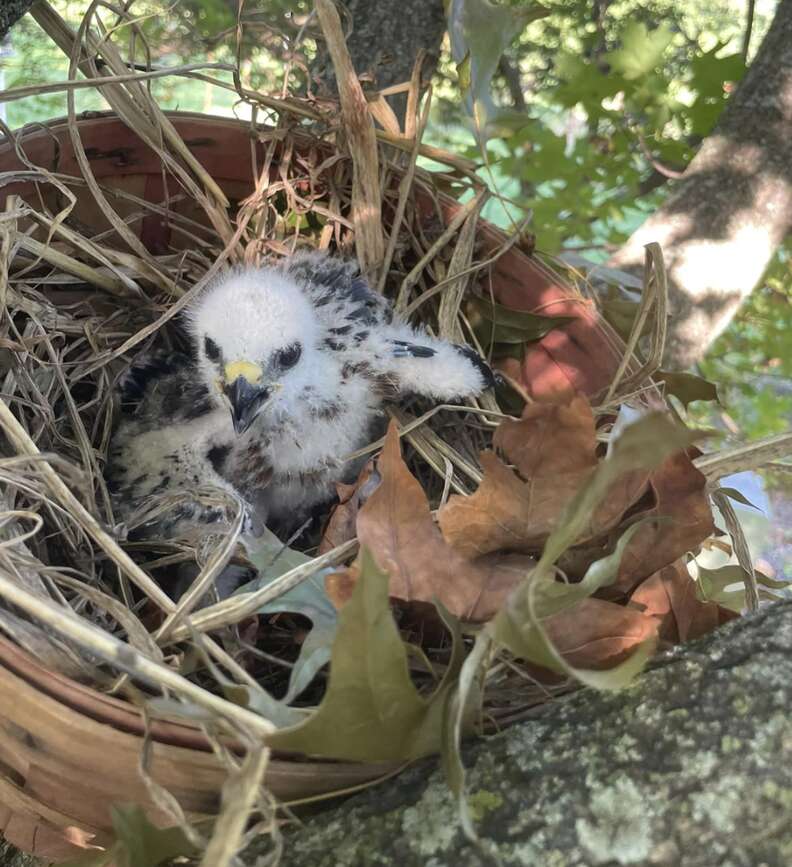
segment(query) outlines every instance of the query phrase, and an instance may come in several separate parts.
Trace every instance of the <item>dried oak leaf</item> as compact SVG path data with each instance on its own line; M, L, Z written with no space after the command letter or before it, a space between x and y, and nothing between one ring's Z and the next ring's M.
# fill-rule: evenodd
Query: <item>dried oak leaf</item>
M580 601L573 607L543 620L543 625L550 640L570 665L581 669L598 670L611 668L628 657L633 650L647 640L656 636L658 627L657 621L646 613L597 598L590 597Z
M354 538L356 534L356 523L358 511L379 482L379 476L374 467L374 460L369 460L362 468L356 481L352 484L337 483L336 487L339 501L333 510L326 525L319 548L319 554L323 554L344 543Z
M681 558L656 572L640 584L630 598L630 607L637 608L647 617L657 622L661 640L674 644L703 636L738 615L712 602L705 602L697 597L695 582L689 574L685 559Z
M370 550L379 568L388 573L390 597L405 601L430 603L435 599L440 600L451 613L467 622L484 622L499 609L514 586L521 581L534 564L530 558L517 555L497 555L468 560L446 542L433 520L427 498L419 482L412 476L402 458L397 427L391 423L377 468L383 480L360 510L357 517L357 535L362 548ZM327 578L326 585L328 593L337 605L345 602L355 585L359 565L357 560L350 568Z
M494 444L515 468L508 467L491 451L482 452L480 460L484 475L478 490L470 497L452 496L437 516L445 539L460 553L470 559L496 550L531 551L539 549L556 526L567 505L598 465L596 433L593 414L586 399L577 395L566 404L535 403L527 406L520 421L504 421L495 433ZM614 527L628 508L638 499L646 484L648 472L637 471L625 474L616 481L595 512L581 542Z
M624 553L615 586L628 593L643 579L647 578L696 548L715 531L714 519L706 491L706 478L695 467L686 452L678 452L668 458L650 477L650 487L654 495L654 507L638 517L656 515L663 520L646 522L631 540Z

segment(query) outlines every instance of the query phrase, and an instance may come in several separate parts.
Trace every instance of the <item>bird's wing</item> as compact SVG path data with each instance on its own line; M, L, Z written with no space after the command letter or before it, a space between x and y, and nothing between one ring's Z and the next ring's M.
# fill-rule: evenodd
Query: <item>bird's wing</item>
M493 374L486 362L469 346L450 343L400 321L396 321L373 332L366 348L373 371L387 387L389 392L401 395L418 395L441 401L454 401L476 396L495 384Z
M356 262L318 252L296 254L284 263L286 270L301 286L310 299L325 327L324 348L336 354L348 370L368 377L385 396L421 395L440 400L454 400L476 395L494 385L493 375L485 361L469 347L452 344L414 328L395 314L388 300L371 289L360 273Z
M207 387L202 383L193 359L185 353L156 351L137 359L120 380L119 384L121 419L156 419L158 423L188 421L195 419L212 411L213 407Z
M154 353L135 362L120 384L120 412L110 445L106 477L118 517L126 522L152 503L152 498L175 496L180 502L145 528L145 535L182 536L185 527L227 521L229 506L216 505L195 495L198 490L220 489L232 505L238 493L220 474L219 460L224 456L226 443L231 431L229 416L212 403L208 390L201 382L193 360L182 353Z

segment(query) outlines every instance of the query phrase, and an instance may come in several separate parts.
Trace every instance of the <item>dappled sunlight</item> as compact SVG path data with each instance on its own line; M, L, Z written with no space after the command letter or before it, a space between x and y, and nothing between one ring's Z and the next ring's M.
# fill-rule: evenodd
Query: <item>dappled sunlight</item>
M744 296L757 284L775 250L775 243L765 225L745 224L737 227L734 232L724 239L695 238L680 245L671 254L673 280L686 288L687 293L694 298L701 298L715 286L724 296L724 300L735 295ZM740 223L739 216L733 222Z

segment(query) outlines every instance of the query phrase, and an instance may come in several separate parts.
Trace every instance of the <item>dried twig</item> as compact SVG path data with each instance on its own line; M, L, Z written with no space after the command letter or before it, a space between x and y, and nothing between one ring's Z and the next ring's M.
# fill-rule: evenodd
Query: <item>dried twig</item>
M343 120L343 127L349 146L354 166L352 200L352 208L357 256L363 269L376 282L376 272L384 259L384 246L381 224L381 193L379 179L379 163L374 127L365 96L350 59L339 17L332 0L316 0L315 6L334 68L339 91Z

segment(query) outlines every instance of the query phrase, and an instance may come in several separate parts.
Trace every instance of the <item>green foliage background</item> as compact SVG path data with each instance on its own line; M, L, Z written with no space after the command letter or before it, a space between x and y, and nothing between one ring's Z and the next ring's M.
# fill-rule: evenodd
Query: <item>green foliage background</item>
M504 197L489 204L484 215L503 226L531 211L539 248L554 255L575 251L596 262L603 261L668 194L675 174L683 169L717 121L730 92L745 70L742 54L748 0L696 0L682 5L674 0L548 0L543 7L523 0L505 0L495 8L486 0L446 0L450 15L467 11L494 25L475 29L487 38L469 46L475 72L487 75L485 125L476 133L460 91L470 84L470 57L458 64L446 45L437 72L428 140L482 162L481 139L486 138L483 175ZM701 365L700 373L720 384L722 408L693 403L693 417L750 438L786 429L792 414L792 365L787 338L792 324L789 244L777 256L762 285ZM270 92L306 87L308 66L315 51L313 23L305 21L312 4L287 0L259 0L245 4L241 51L243 80ZM137 0L133 7L157 64L175 64L204 59L233 62L236 54L236 20L230 0ZM68 62L28 16L11 31L11 55L1 61L7 87L65 79ZM174 78L154 81L151 88L165 107L245 116L233 93L200 82ZM53 94L12 102L5 107L7 124L14 128L65 114L65 96ZM757 3L750 46L755 51L773 16L775 0ZM75 26L89 4L83 0L55 0L53 6ZM97 93L87 89L76 96L79 111L106 108ZM496 36L508 48L501 63L481 63ZM137 59L146 59L141 43Z

